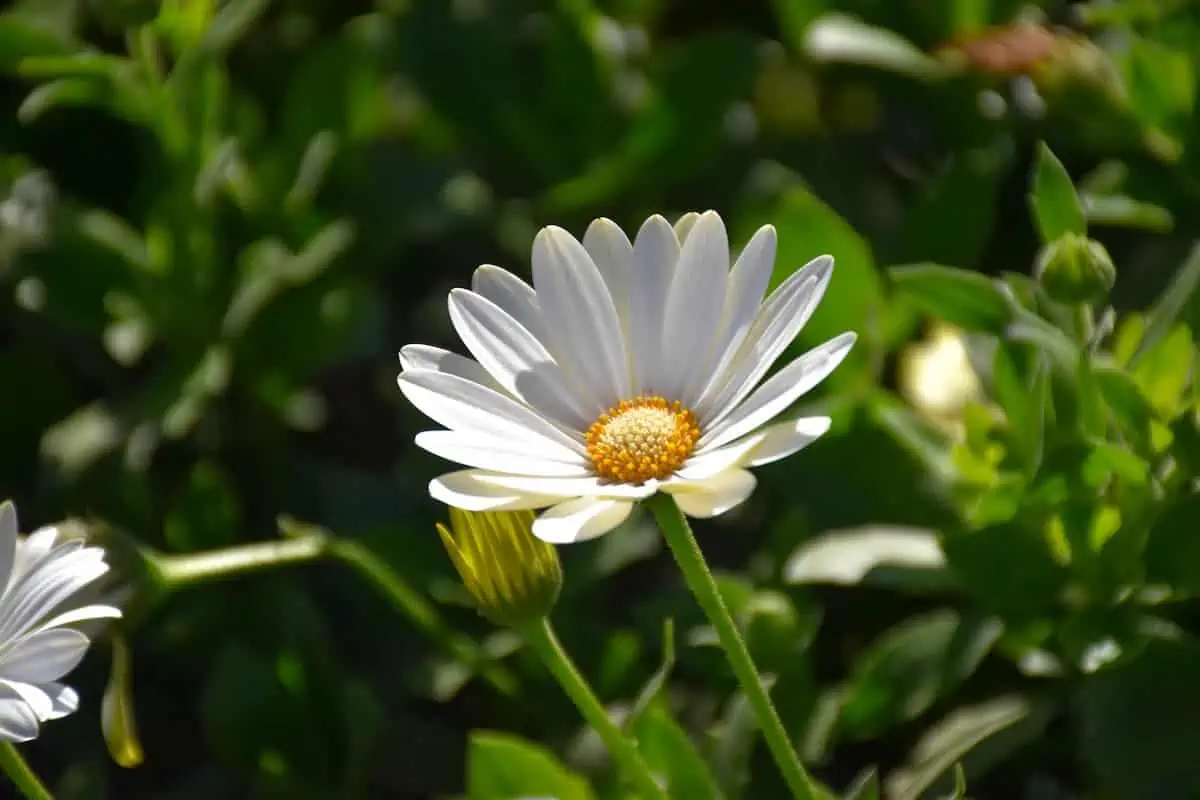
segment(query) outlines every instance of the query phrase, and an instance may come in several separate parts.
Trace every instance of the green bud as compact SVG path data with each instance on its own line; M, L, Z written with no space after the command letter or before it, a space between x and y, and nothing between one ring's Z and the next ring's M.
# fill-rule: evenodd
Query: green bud
M472 512L450 508L450 529L438 523L437 528L455 567L482 615L498 625L518 627L537 622L548 615L557 601L562 585L562 568L556 549L532 535L533 512Z
M1104 300L1115 283L1116 273L1112 260L1103 245L1082 235L1067 233L1044 247L1036 265L1036 275L1052 300L1069 305L1077 305L1096 302Z

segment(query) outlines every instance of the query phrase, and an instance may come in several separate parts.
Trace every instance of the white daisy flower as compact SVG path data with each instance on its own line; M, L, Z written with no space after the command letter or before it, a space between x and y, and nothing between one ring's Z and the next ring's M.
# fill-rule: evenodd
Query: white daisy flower
M120 610L110 605L73 603L71 598L108 571L104 549L86 546L82 540L63 538L55 527L43 527L25 538L19 538L16 509L11 502L0 503L0 741L21 742L36 738L42 722L70 715L79 707L79 694L59 681L80 663L91 641L74 626L83 621L120 617Z
M506 270L486 264L475 271L471 290L454 289L448 298L452 325L475 360L430 346L409 344L401 352L400 389L412 404L445 429L418 433L417 446L470 468L442 475L429 484L433 498L468 511L543 509L532 531L552 544L585 540L607 532L625 520L635 503L660 491L672 494L683 512L694 517L716 516L746 501L757 483L749 469L795 453L829 429L827 416L771 422L839 365L856 339L845 332L796 359L763 382L764 377L816 309L832 274L833 258L820 256L792 275L763 301L773 269L777 235L771 225L760 228L731 267L725 224L715 212L687 215L675 228L658 214L645 221L633 242L609 219L592 222L581 243L565 230L551 225L538 233L532 251L533 288Z

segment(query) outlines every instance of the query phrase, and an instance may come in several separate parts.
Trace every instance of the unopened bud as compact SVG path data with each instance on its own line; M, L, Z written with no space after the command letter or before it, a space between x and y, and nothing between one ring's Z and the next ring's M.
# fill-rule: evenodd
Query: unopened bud
M450 508L450 528L440 524L437 528L454 565L481 614L497 624L513 627L529 625L546 617L554 607L562 587L562 568L556 549L532 535L533 512L473 512Z
M1115 283L1116 273L1112 260L1103 245L1082 235L1067 233L1052 242L1043 249L1036 267L1036 276L1052 300L1069 305L1100 302L1106 297Z

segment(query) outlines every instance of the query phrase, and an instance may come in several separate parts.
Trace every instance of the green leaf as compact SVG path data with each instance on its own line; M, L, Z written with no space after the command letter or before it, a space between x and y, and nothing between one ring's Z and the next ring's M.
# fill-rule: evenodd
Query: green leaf
M471 800L519 800L537 796L554 797L560 800L591 800L594 796L587 781L561 764L547 749L510 734L487 731L476 731L471 734L467 756L467 797Z
M674 624L672 618L668 618L663 622L662 657L658 668L640 691L628 715L622 725L627 729L634 725L640 717L660 695L666 686L675 663Z
M1086 223L1083 210L1069 174L1058 159L1044 143L1039 143L1033 176L1030 202L1036 224L1043 243L1047 245L1067 233L1086 235Z
M1123 370L1111 365L1095 364L1093 371L1096 386L1123 431L1135 441L1139 448L1149 447L1154 412L1133 377Z
M890 30L866 24L852 16L836 12L827 14L811 23L804 38L804 51L812 59L819 62L851 63L875 67L920 79L934 79L944 75L944 69L938 61L927 55L910 41Z
M803 543L789 556L782 570L784 581L789 584L831 584L852 585L863 583L907 587L942 586L950 578L936 534L926 529L881 525L871 526L829 532Z
M69 54L75 45L66 33L40 21L32 14L10 11L0 14L0 71L11 72L23 59L40 56L57 56Z
M960 269L930 264L914 264L889 267L888 273L895 288L925 312L969 331L985 332L1000 335L1013 318L1012 304L1001 284L981 274Z
M880 789L878 775L875 769L871 768L858 777L842 797L842 800L880 800Z
M1168 209L1146 202L1136 200L1126 195L1114 194L1102 194L1083 192L1080 197L1088 225L1130 228L1156 233L1166 233L1173 228L1173 217Z
M1138 347L1130 363L1135 365L1172 330L1200 286L1200 242L1193 247L1184 263L1147 316L1144 332Z
M653 772L664 777L669 796L699 800L720 800L722 794L706 762L700 755L685 731L660 708L654 708L642 715L634 727L638 747Z
M916 718L973 673L999 638L1003 627L995 618L963 618L951 609L941 609L910 618L887 632L873 644L855 667L849 680L842 710L841 727L849 735L856 738L871 736L896 724Z
M1150 405L1159 417L1170 420L1186 407L1188 399L1184 394L1192 378L1196 353L1189 328L1184 325L1176 325L1168 335L1160 340L1154 347L1144 352L1133 372L1133 376Z
M1086 677L1078 692L1081 744L1102 796L1118 798L1155 798L1186 800L1200 795L1200 770L1196 770L1196 753L1200 751L1200 730L1195 723L1200 717L1200 648L1192 641L1167 641L1152 639L1138 657Z
M740 800L750 779L750 767L755 744L759 735L758 723L744 692L737 690L731 695L719 720L710 732L709 760L716 779L728 800Z
M977 775L1006 758L1015 750L1041 735L1057 710L1053 701L1006 695L956 710L925 732L911 753L906 764L887 777L885 795L893 800L919 800L932 791L957 791L960 785L959 763L966 763L965 773Z
M26 125L35 121L48 111L61 107L84 106L104 106L111 100L112 91L104 82L88 77L68 77L47 82L33 89L21 103L17 110L18 119Z

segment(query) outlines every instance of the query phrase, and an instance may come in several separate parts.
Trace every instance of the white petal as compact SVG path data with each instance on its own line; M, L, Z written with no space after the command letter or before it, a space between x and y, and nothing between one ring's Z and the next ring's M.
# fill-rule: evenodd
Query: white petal
M608 289L620 320L624 341L629 342L630 299L633 262L633 247L625 233L609 219L601 218L593 221L585 233L582 243L600 272Z
M701 215L696 212L687 212L678 219L673 226L677 239L681 245L685 242Z
M633 395L654 394L662 389L656 382L661 376L663 325L667 299L680 250L675 232L663 217L654 214L643 224L634 241L630 304L630 337L628 345L633 366Z
M533 523L532 531L539 539L554 544L565 544L593 539L613 529L628 517L634 505L629 501L583 497L566 501L544 511Z
M541 342L515 319L494 303L475 293L456 288L450 294L448 303L451 321L463 342L482 367L509 393L521 399L538 411L562 425L579 430L586 429L594 419L594 415L585 413L569 388L563 373Z
M120 609L112 605L104 604L90 604L66 611L40 624L38 629L45 629L73 625L83 622L104 619L118 619L122 617L122 613Z
M612 483L594 476L556 478L493 473L486 475L480 475L476 478L483 483L522 493L560 498L585 496L612 499L639 500L647 498L657 492L658 482L651 480L639 485Z
M499 306L541 341L546 342L547 332L534 289L518 277L507 271L492 265L482 265L476 269L472 281L472 290Z
M67 553L48 561L29 574L26 580L6 596L4 606L4 617L0 622L0 643L5 643L39 626L70 597L109 571L109 565L103 561L103 551L97 554L95 548Z
M402 370L432 370L455 375L496 390L502 390L500 386L478 362L447 350L429 345L413 344L402 348L399 355Z
M504 395L458 376L426 370L411 370L400 375L398 381L402 393L419 410L446 428L515 442L533 454L561 459L563 449L583 455L585 451L581 438L576 439L527 407Z
M754 453L765 438L765 432L757 432L723 447L716 447L692 456L676 474L679 478L686 480L705 480L735 466L744 466L747 459Z
M70 543L58 543L58 530L53 526L45 526L31 533L17 545L11 573L6 590L5 600L6 604L9 596L18 590L26 575L39 569L44 564L54 559Z
M24 576L22 581L12 587L4 599L0 629L0 643L6 642L41 623L71 596L108 572L109 566L104 560L104 551L99 548L56 548L49 555Z
M829 417L806 417L775 424L767 427L746 439L757 438L761 442L752 452L749 460L744 466L755 467L771 463L796 453L814 441L828 431L831 422ZM736 443L728 446L734 447Z
M0 656L0 675L9 680L33 683L39 683L57 680L75 668L83 658L90 643L88 638L78 631L68 628L54 628L36 632L10 645Z
M543 508L559 502L562 498L528 494L488 484L479 480L480 475L489 474L480 470L464 470L443 474L429 483L429 492L432 498L450 506L469 511L489 511L534 509Z
M699 518L715 517L741 504L751 495L756 485L756 480L753 474L743 469L732 469L702 481L689 481L673 480L665 482L662 487L663 491L672 494L680 509L688 516Z
M51 712L45 719L52 720L62 718L78 710L80 702L79 694L72 688L64 684L56 682L47 682L38 687L51 698L52 705Z
M18 520L15 505L9 501L4 501L0 506L0 595L4 594L4 589L8 586L13 567L18 535Z
M704 429L708 430L733 409L749 393L801 330L818 306L832 273L833 259L822 255L788 278L768 297L738 350L721 376L709 386L694 409Z
M773 226L764 224L753 236L742 251L731 271L722 318L722 325L715 350L715 359L702 378L703 382L698 391L691 387L695 394L702 396L708 387L718 383L743 342L758 312L773 272L778 237Z
M700 382L710 368L724 305L729 272L729 244L724 224L716 212L708 211L701 215L690 232L681 250L668 296L664 319L663 348L663 392L666 397L676 399L691 408L699 397L685 394L686 389Z
M849 332L839 335L797 358L761 385L723 420L705 432L698 444L700 448L718 447L755 430L785 411L791 404L827 377L842 361L850 351L856 339L856 334Z
M532 269L539 307L547 328L547 345L558 363L588 390L588 398L596 405L590 409L596 415L629 396L630 384L627 358L620 323L613 300L598 269L582 245L566 231L554 225L540 231L533 244Z
M11 742L27 742L37 737L39 730L39 722L33 710L21 696L7 686L0 686L0 740Z
M417 446L437 456L469 467L525 475L560 476L581 476L590 474L590 469L581 457L564 449L561 458L555 459L531 454L529 450L510 440L495 439L477 434L454 431L427 431L416 434L415 441Z
M0 683L5 690L5 695L9 692L14 693L27 703L39 721L43 721L49 718L53 712L54 704L50 696L38 686L26 682L9 680L5 678L0 678Z

